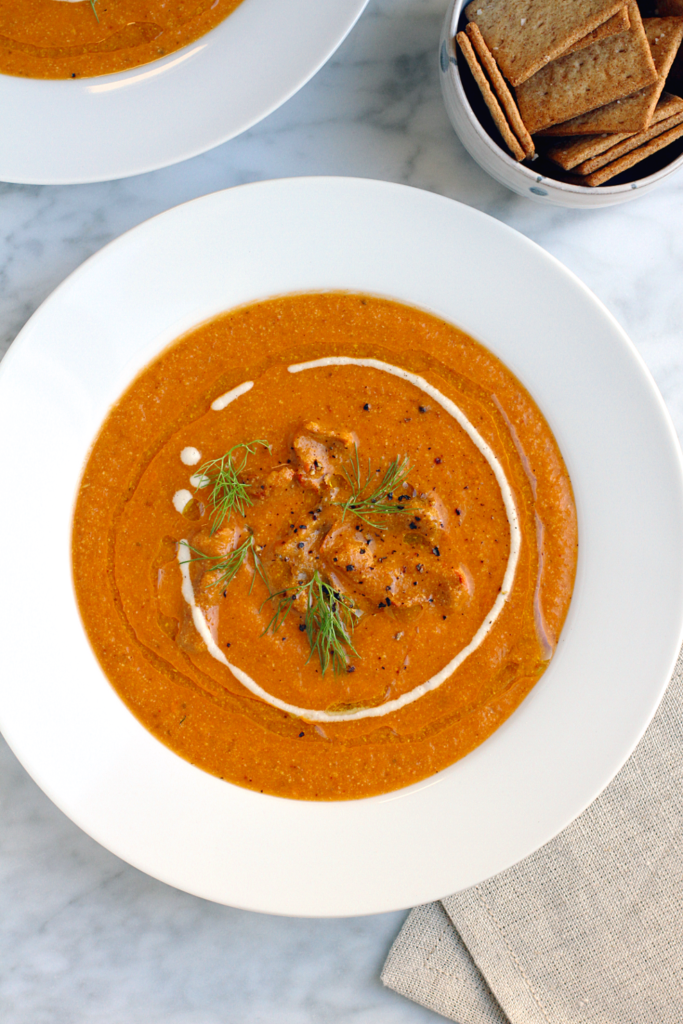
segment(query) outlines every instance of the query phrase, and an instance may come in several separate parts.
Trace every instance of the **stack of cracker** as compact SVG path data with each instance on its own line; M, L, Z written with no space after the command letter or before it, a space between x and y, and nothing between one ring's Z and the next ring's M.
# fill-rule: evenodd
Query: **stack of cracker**
M534 158L538 138L544 139L545 155L577 183L596 187L683 136L683 98L664 88L683 38L683 0L658 0L661 17L643 18L636 0L471 0L465 11L468 24L455 38L508 149L517 160Z

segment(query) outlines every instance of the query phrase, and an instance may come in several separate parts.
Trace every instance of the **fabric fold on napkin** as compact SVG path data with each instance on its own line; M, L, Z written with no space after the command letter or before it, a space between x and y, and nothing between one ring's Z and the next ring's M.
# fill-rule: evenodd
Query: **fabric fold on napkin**
M391 950L382 973L383 984L460 1024L680 1024L683 1020L683 651L661 706L633 755L600 797L560 835L527 859L485 883L412 911Z

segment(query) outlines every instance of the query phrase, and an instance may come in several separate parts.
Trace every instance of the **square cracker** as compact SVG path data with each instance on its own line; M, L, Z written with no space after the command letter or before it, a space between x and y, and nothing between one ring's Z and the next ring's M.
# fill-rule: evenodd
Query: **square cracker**
M627 96L657 81L657 73L637 5L634 0L629 1L630 27L628 31L599 41L578 52L553 61L516 89L516 97L523 120L531 134Z
M524 151L509 125L501 108L488 82L467 35L465 32L459 32L456 37L457 41L496 125L506 145L517 161L522 161L525 157Z
M488 49L476 23L471 22L466 26L466 31L480 61L486 71L511 127L518 139L527 157L532 157L535 152L534 143L523 122L515 101L493 57Z
M628 13L628 7L624 6L623 8L597 28L580 39L558 56L564 56L570 53L574 53L600 40L627 30L630 26L630 21Z
M547 135L579 135L607 132L637 132L648 127L675 57L683 39L683 17L645 18L643 24L658 75L657 81L652 85L640 90L632 95L547 129Z
M660 135L675 127L683 122L683 113L677 112L667 119L652 125L647 129L632 136L603 153L585 161L575 167L574 173L581 175L588 175L627 154Z
M627 139L636 139L638 134L628 133L615 133L569 137L559 142L547 151L547 156L565 170L571 170L583 162L604 153ZM680 112L683 116L683 98L664 92L655 110L650 128Z
M472 0L465 9L467 19L477 24L487 45L495 57L502 72L514 87L519 85L550 61L556 58L577 41L598 27L625 5L623 0Z
M595 172L584 177L577 176L574 180L579 184L586 184L592 186L597 186L635 165L683 136L683 122L665 132L619 159L613 161Z

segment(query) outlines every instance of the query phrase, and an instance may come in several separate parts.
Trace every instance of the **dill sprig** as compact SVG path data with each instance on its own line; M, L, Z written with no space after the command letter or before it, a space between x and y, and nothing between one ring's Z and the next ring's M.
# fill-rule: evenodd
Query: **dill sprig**
M309 581L292 591L284 590L270 595L269 601L279 598L274 614L263 633L277 632L283 625L296 601L302 594L306 594L306 607L304 624L310 649L309 662L316 654L319 659L323 677L330 664L336 674L346 670L349 653L358 656L352 641L354 622L352 606L340 592L322 578L317 570Z
M253 535L251 533L243 543L225 556L213 556L202 552L188 543L186 547L195 554L181 564L194 561L205 561L213 563L207 568L207 572L216 572L220 575L209 587L225 588L234 578L251 553L255 570L249 591L251 593L257 572L270 592L270 586L255 546Z
M213 506L211 517L211 533L215 532L235 510L244 517L246 508L254 504L249 495L247 485L239 479L239 474L245 470L248 455L254 453L259 445L271 451L270 444L265 440L260 439L234 446L220 458L206 462L200 467L194 477L200 479L197 488L212 485L210 500ZM242 449L242 456L235 460L234 454Z
M407 456L401 457L397 456L388 466L379 484L373 488L373 475L369 459L366 479L362 480L357 444L347 466L342 467L342 472L352 492L349 498L343 502L336 502L343 510L343 519L348 511L354 514L371 528L382 530L387 528L387 524L373 518L379 515L398 514L412 514L413 509L404 507L401 502L391 502L392 492L404 482L409 472L410 464Z
M94 15L99 25L99 17L96 10L95 5L96 0L90 0L90 4Z

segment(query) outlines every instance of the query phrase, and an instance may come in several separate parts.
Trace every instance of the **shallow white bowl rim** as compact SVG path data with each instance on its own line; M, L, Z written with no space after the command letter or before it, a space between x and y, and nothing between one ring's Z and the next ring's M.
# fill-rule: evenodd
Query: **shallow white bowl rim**
M37 783L74 822L119 857L167 883L217 902L273 913L324 916L372 913L423 903L479 882L533 852L577 816L611 779L637 743L659 702L678 652L683 618L683 476L678 442L658 391L630 341L604 307L569 271L532 242L492 218L441 196L399 185L360 179L302 178L247 185L195 200L142 224L94 255L63 283L33 316L7 355L0 372L0 432L13 442L3 448L3 470L21 504L22 537L39 536L41 544L6 543L0 607L0 725L10 745ZM560 645L548 672L513 717L474 753L428 781L385 796L342 803L297 802L269 797L227 784L191 766L154 739L133 717L107 683L85 638L73 597L70 569L71 509L88 447L110 405L149 358L183 331L224 309L272 295L320 289L345 289L393 297L433 312L469 331L504 360L537 399L558 439L574 484L580 523L580 557L575 594ZM17 536L14 502L0 505L0 526L6 539ZM50 615L34 614L37 582L48 589ZM46 504L30 500L38 460Z
M33 184L66 184L109 180L147 172L190 158L240 134L267 116L300 89L325 63L347 35L366 6L366 0L243 0L242 4L214 30L168 57L116 74L73 80L41 81L0 74L0 180Z

